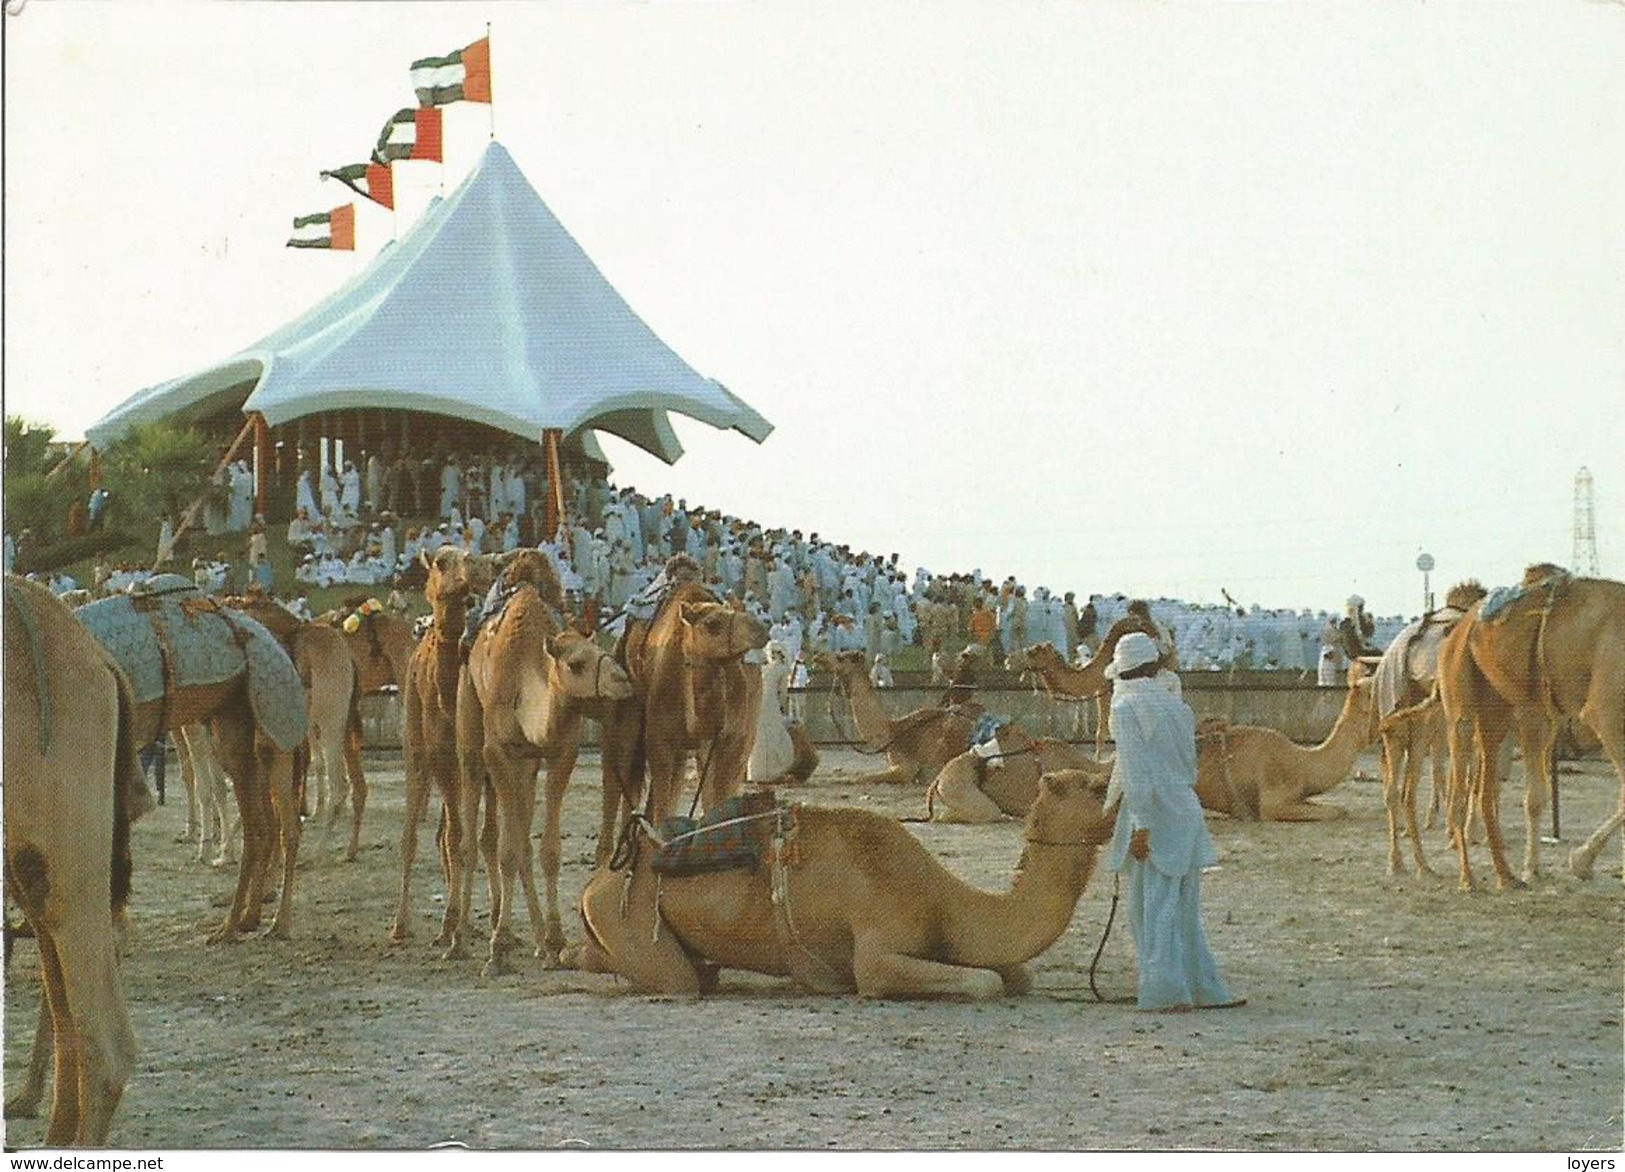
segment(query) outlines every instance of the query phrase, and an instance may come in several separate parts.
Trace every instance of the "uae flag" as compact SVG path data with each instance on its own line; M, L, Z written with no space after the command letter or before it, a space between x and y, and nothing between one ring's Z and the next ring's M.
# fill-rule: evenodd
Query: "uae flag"
M402 108L384 126L373 154L374 160L383 163L399 160L422 160L442 162L442 113L439 108Z
M428 57L413 62L410 68L411 80L421 106L432 107L459 101L488 103L492 101L489 36L444 57Z
M321 172L321 177L337 179L360 195L388 209L394 209L392 173L387 163L373 162L355 164Z
M328 212L297 217L293 220L294 234L286 243L287 247L354 251L355 247L355 205L348 204Z

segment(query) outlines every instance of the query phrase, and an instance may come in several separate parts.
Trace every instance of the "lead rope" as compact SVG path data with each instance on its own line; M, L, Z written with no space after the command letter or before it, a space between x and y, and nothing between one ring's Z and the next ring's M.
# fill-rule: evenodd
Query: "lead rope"
M1121 873L1114 873L1114 887L1107 921L1091 961L1089 971L1089 986L1097 1001L1103 1003L1121 1004L1136 1001L1135 997L1108 998L1101 993L1098 987L1096 974L1098 965L1111 932L1120 900Z

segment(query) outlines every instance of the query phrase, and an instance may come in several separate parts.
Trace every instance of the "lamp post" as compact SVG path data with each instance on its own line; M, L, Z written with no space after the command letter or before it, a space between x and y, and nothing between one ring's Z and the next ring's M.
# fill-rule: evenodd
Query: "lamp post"
M1434 560L1431 554L1424 552L1417 557L1416 566L1423 574L1423 614L1430 613L1433 609L1433 595L1431 591L1429 575L1435 564Z

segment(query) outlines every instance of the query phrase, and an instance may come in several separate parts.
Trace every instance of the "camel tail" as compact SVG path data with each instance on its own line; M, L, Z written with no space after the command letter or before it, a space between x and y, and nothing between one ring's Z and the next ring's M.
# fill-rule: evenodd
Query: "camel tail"
M118 693L118 715L113 784L113 835L110 880L110 907L115 918L124 910L132 889L133 863L131 851L131 824L151 807L152 801L147 791L134 738L134 703L130 688L122 672L114 670ZM157 751L164 751L161 740Z

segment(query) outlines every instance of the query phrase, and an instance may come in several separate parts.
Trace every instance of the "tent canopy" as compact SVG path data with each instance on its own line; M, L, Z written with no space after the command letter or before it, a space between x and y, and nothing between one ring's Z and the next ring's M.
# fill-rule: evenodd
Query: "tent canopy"
M405 236L385 248L351 281L292 322L220 363L139 392L86 430L91 444L102 449L142 422L212 413L240 401L243 412L259 412L271 427L320 412L360 408L429 412L481 423L534 441L553 428L596 449L585 429L608 431L672 464L683 452L667 414L671 410L763 442L773 425L716 381L702 377L653 333L617 293L545 204L501 145L493 141L469 176L450 196L434 202Z

